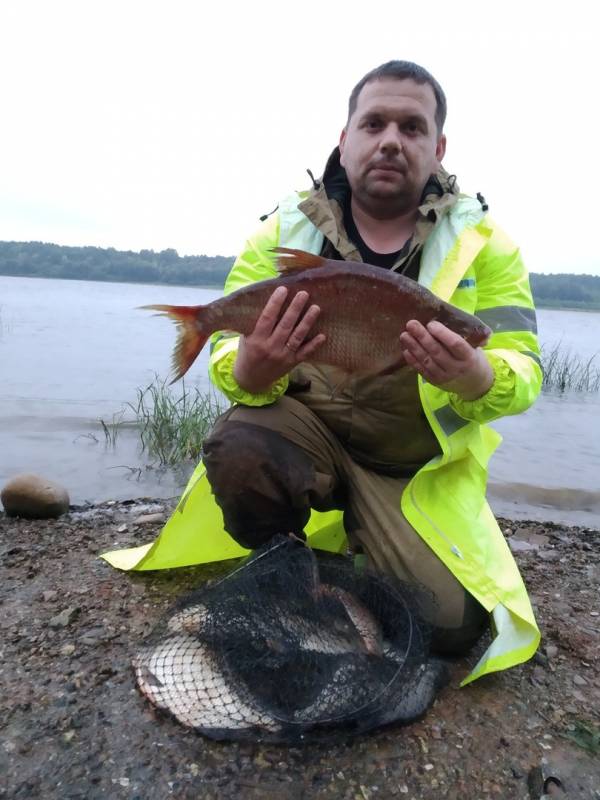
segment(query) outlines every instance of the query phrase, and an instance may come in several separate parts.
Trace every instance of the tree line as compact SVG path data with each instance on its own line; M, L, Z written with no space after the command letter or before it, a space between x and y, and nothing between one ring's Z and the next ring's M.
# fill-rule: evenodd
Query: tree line
M113 248L75 247L36 242L0 242L0 275L123 282L160 283L166 284L222 287L233 262L233 257L200 255L196 256L179 256L175 249L167 249L157 252L152 250L130 251L119 251ZM530 273L532 293L537 306L544 307L567 307L600 310L600 276L563 274L550 275Z
M175 249L167 249L157 252L152 250L128 251L88 246L75 247L35 242L0 242L0 274L10 276L149 283L203 286L222 286L234 260L232 257L214 256L179 256Z

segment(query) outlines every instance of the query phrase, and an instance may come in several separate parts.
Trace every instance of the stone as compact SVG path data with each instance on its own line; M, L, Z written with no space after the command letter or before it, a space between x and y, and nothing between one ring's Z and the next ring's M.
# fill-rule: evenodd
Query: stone
M560 561L562 556L560 552L556 550L543 550L538 553L539 559L545 562L556 562Z
M152 513L138 516L132 523L138 525L147 524L160 523L164 521L164 513Z
M556 658L558 654L558 648L557 646L552 644L548 644L545 649L546 653L546 656L550 659Z
M48 624L52 628L59 628L68 626L75 618L79 612L78 608L71 607L65 609L61 612L50 619Z
M539 548L537 546L531 543L513 538L509 538L508 543L510 548L513 553L528 552L537 550Z
M0 499L8 516L17 516L32 519L40 519L55 518L67 512L69 508L69 495L65 488L54 482L38 475L24 473L16 476L5 485L0 494Z

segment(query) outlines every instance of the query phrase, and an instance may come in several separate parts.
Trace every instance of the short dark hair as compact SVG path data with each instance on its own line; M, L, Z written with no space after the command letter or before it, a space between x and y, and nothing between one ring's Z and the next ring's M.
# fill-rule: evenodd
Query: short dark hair
M348 116L348 122L356 109L360 92L366 84L376 80L391 78L400 80L410 79L419 84L429 84L432 88L436 101L436 108L435 119L438 131L441 135L445 121L447 112L447 104L444 92L437 80L424 68L412 62L406 61L393 60L383 64L367 73L356 85L352 91L349 99Z

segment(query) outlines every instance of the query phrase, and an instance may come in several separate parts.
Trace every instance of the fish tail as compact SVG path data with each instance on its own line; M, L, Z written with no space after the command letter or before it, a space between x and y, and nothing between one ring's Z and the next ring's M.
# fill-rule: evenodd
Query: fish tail
M283 247L275 247L270 250L280 255L276 262L279 270L282 274L286 274L301 270L321 267L325 265L326 261L323 257L301 250Z
M162 312L160 315L166 316L173 320L179 328L179 333L172 356L173 378L169 383L174 383L186 373L204 346L212 331L206 331L202 329L202 317L206 306L183 306L161 305L145 305L140 308Z

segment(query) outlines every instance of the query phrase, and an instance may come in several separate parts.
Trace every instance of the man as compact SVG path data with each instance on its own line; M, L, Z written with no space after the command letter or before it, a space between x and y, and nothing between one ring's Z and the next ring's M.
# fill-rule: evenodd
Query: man
M324 337L314 333L320 310L303 291L289 301L285 287L275 290L250 336L215 334L210 365L211 380L235 403L218 421L204 447L204 467L227 531L243 548L255 548L277 533L293 532L325 541L344 532L352 546L363 551L375 568L428 588L435 600L428 613L434 628L434 645L440 653L464 653L478 639L491 613L495 639L466 681L528 659L536 650L540 635L519 572L485 499L487 461L501 438L484 424L501 416L525 411L540 393L541 377L534 311L526 273L516 248L487 216L485 203L459 194L455 179L444 171L446 101L440 85L426 70L412 63L391 61L367 74L351 93L347 123L322 177L309 192L285 198L238 258L225 285L226 293L276 274L271 248L278 246L294 247L351 262L360 260L402 273L422 283L445 300L479 316L494 331L484 349L472 347L441 324L409 322L401 340L407 365L388 376L357 381L331 399L340 376L333 368L318 365L318 351ZM188 488L173 521L172 534L185 518L206 521L215 517L205 478L200 471ZM218 558L216 544L209 558Z

